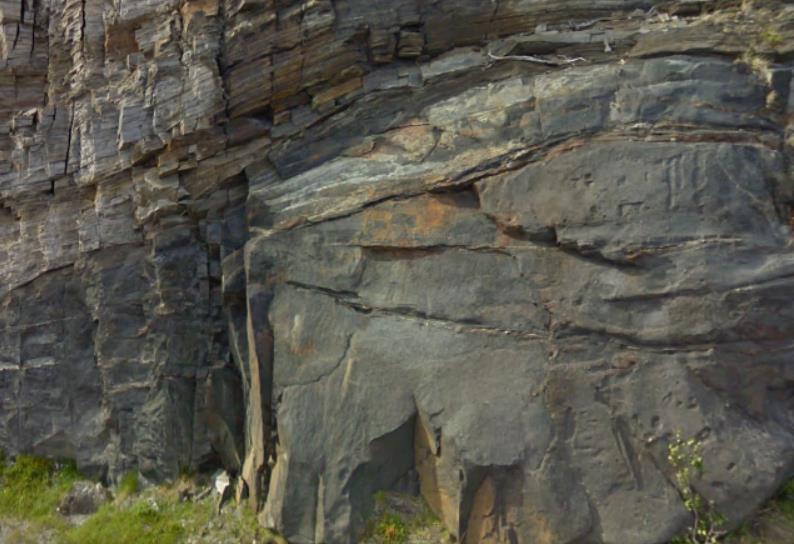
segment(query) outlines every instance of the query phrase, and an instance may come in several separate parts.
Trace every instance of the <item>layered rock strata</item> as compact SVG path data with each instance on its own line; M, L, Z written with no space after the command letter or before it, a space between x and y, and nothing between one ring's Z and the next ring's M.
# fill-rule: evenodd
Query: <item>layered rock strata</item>
M794 252L792 246L794 87L794 9L785 2L510 0L0 0L0 448L75 459L83 470L111 478L133 468L156 480L219 463L242 475L241 495L294 544L355 542L379 489L419 491L453 534L465 543L664 543L689 521L666 460L666 444L675 431L701 440L707 469L696 488L734 522L754 511L794 469Z

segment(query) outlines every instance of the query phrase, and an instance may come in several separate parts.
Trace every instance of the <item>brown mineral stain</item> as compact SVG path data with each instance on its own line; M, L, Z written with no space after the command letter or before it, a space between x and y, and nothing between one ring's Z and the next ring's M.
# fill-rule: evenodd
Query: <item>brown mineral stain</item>
M135 29L131 26L118 24L109 26L108 30L105 34L105 50L108 59L117 60L123 60L130 54L139 51L139 46L135 38Z
M450 197L443 195L433 195L420 197L366 210L363 215L361 232L365 234L368 243L399 246L411 246L415 245L424 238L449 228L460 214L460 208L454 204Z
M532 540L533 544L556 544L558 540L555 533L551 529L547 520L541 515L537 513L533 513L528 515L526 519L530 528L530 532L533 536Z
M486 477L481 484L475 494L463 544L496 543L498 536L498 521L496 518L496 489L492 478Z
M441 520L447 528L456 534L459 527L459 502L451 494L452 490L442 483L439 472L444 459L435 454L438 449L435 437L420 415L416 418L415 437L415 463L420 485L420 492L430 508Z

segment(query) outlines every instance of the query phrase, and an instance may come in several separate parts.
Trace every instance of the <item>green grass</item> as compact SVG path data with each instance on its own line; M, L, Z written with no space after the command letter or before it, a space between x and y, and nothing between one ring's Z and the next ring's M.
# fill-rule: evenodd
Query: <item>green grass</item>
M61 533L60 541L64 544L174 544L185 542L188 537L203 536L201 542L233 541L247 544L251 542L285 544L283 540L261 526L252 511L243 507L237 508L232 504L226 506L220 517L216 511L216 497L212 496L197 502L180 500L179 484L148 489L135 496L128 496L107 504L78 527L73 527Z
M135 471L127 471L120 479L117 489L117 496L122 499L128 497L135 495L139 492L140 488L138 473Z
M198 527L207 524L213 513L211 505L202 503L196 504L152 497L134 499L133 504L115 503L108 503L81 525L70 529L62 533L62 541L66 544L105 544L111 542L115 544L176 544Z
M5 518L23 519L30 522L48 527L57 528L64 526L64 522L56 510L62 496L80 476L73 463L58 463L31 456L19 455L12 464L0 463L0 517Z
M73 526L56 511L62 498L75 482L83 479L76 469L74 463L56 463L32 456L20 455L9 465L0 452L0 515L8 541L20 544L35 544L42 541L53 541L60 544L177 544L198 537L198 542L211 543L229 540L247 544L255 541L261 544L287 544L284 540L262 527L252 511L229 504L219 516L216 511L216 496L210 496L200 501L183 500L180 492L185 486L200 489L196 477L184 477L173 485L151 488L141 491L137 472L124 473L115 490L116 499L104 505L79 526Z

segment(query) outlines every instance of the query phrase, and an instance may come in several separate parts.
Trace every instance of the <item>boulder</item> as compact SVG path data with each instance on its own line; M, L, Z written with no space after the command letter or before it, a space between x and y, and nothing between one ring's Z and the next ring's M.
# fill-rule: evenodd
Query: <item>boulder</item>
M85 481L79 481L74 483L62 499L58 507L58 511L61 515L68 516L86 516L94 513L104 504L111 500L112 496L109 490L100 483Z

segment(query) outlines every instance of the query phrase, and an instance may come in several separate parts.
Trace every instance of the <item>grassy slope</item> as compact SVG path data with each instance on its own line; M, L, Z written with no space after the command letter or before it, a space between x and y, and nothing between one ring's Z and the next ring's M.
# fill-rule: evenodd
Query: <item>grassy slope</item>
M220 516L216 511L215 495L197 501L183 500L181 491L190 486L189 482L181 481L169 486L156 487L139 492L136 477L129 475L124 477L116 491L116 500L108 503L78 526L72 525L56 511L61 499L73 483L81 479L72 464L57 464L38 458L19 456L12 465L0 461L0 542L19 544L47 543L58 544L170 544L186 543L205 544L237 543L284 544L283 540L260 526L253 512L227 504Z
M28 524L51 530L65 530L67 523L56 511L61 498L74 482L81 479L73 464L68 463L59 465L47 460L28 456L19 456L13 464L7 464L0 458L0 519L23 520ZM17 529L23 530L24 526Z

